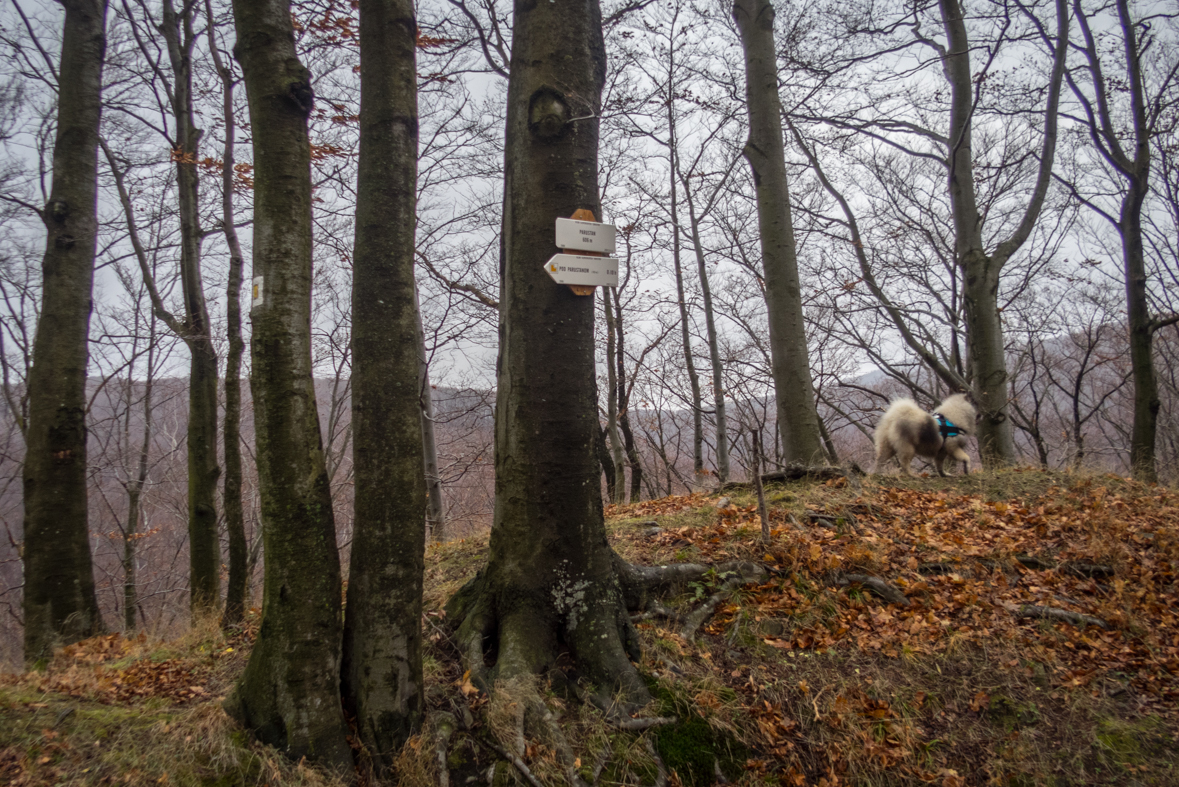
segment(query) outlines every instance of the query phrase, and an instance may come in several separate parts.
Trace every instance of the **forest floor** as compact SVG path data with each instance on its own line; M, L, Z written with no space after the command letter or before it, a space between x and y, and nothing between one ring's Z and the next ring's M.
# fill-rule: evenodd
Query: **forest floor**
M771 538L765 544L752 491L675 497L607 509L610 538L621 556L643 564L753 562L766 569L766 580L740 586L723 574L688 583L636 622L645 648L641 667L657 699L643 715L676 721L623 731L552 684L532 688L558 719L564 740L520 734L520 698L506 689L489 698L467 680L445 624L444 601L483 563L487 539L472 538L429 547L426 578L426 670L430 716L423 734L409 741L399 761L402 785L437 784L443 767L451 785L565 784L572 769L590 785L657 784L698 787L711 783L810 785L1179 785L1179 493L1108 476L1012 471L951 479L883 477L770 485L766 490ZM225 717L219 702L245 664L251 631L230 638L207 626L174 643L109 635L66 648L44 672L0 676L0 784L334 785L341 782L252 742ZM693 636L684 637L684 620L706 603L713 612ZM458 722L439 748L444 714Z

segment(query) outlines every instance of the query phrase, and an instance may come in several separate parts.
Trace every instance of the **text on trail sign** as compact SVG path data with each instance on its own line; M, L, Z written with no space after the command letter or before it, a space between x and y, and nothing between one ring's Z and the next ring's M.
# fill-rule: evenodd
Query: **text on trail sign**
M553 280L559 284L593 286L618 286L618 258L585 256L569 254L555 254L545 265L545 269Z
M616 248L616 229L614 225L563 218L556 218L556 245L565 250L577 252L593 252L614 253Z

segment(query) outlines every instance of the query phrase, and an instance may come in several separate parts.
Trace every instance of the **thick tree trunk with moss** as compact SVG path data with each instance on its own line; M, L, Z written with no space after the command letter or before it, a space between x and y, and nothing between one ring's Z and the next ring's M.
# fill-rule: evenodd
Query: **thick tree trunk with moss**
M215 611L220 601L220 548L216 507L217 482L220 472L217 455L218 415L217 381L218 361L203 289L197 163L202 132L195 124L192 78L192 52L197 38L193 28L194 3L186 3L178 15L171 0L164 0L161 30L167 45L173 77L171 99L175 128L175 148L173 155L176 165L181 236L180 251L180 275L185 312L183 337L190 354L189 409L187 429L188 491L188 518L190 565L190 601L194 617Z
M606 539L599 479L597 401L594 343L594 301L552 281L542 267L555 252L554 220L586 208L600 218L597 161L600 103L606 63L598 0L572 0L558 4L516 0L509 86L505 160L506 180L501 259L500 343L495 434L496 500L488 566L450 605L468 666L476 678L490 683L551 670L561 652L568 652L578 672L604 696L621 690L628 702L646 702L649 694L626 653L633 643L615 556ZM495 669L485 670L484 645L495 649Z
M424 708L421 626L427 495L424 474L419 334L414 281L415 200L418 129L415 60L416 24L412 0L360 0L361 89L359 171L352 299L353 327L352 421L354 429L355 520L347 596L342 675L343 702L355 716L359 734L380 775L388 773L402 744L420 725Z
M312 376L310 337L310 294L312 275L310 147L306 120L314 105L310 74L296 58L289 0L235 0L233 4L237 33L236 54L242 65L252 128L255 173L253 271L257 295L252 304L251 381L255 415L258 473L265 558L265 578L260 631L244 674L226 704L227 711L264 741L281 749L296 760L303 757L331 768L350 769L352 762L339 695L340 613L341 580L330 496Z
M779 431L782 441L784 463L823 464L827 458L822 444L806 341L804 318L786 172L780 104L777 88L777 67L773 33L774 10L768 0L737 0L732 10L742 42L746 71L746 95L750 118L750 133L743 152L751 167L755 186L769 328L769 337Z
M24 505L24 656L27 664L35 664L51 656L53 648L96 634L103 628L96 600L88 531L86 417L86 367L97 227L96 206L97 159L107 3L103 0L62 0L65 12L58 93L58 116L50 199L41 215L49 233L42 268L42 306L34 342L34 361L29 377L29 409L23 481Z

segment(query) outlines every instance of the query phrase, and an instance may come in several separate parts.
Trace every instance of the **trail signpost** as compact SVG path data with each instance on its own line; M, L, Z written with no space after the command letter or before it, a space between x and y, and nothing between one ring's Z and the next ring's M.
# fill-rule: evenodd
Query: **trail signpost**
M545 263L545 270L556 283L568 285L576 295L592 295L595 286L618 287L618 258L606 256L615 251L616 227L612 225L596 222L591 211L579 208L570 219L556 218L556 245L570 253L556 254Z

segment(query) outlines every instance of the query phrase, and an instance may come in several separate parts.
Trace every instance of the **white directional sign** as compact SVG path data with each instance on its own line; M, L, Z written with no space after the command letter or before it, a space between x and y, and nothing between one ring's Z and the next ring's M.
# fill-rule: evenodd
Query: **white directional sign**
M618 258L598 257L567 254L555 254L545 265L545 269L556 283L570 285L618 287Z
M563 218L556 218L556 244L559 248L576 252L595 252L614 253L616 248L616 229L614 225Z

